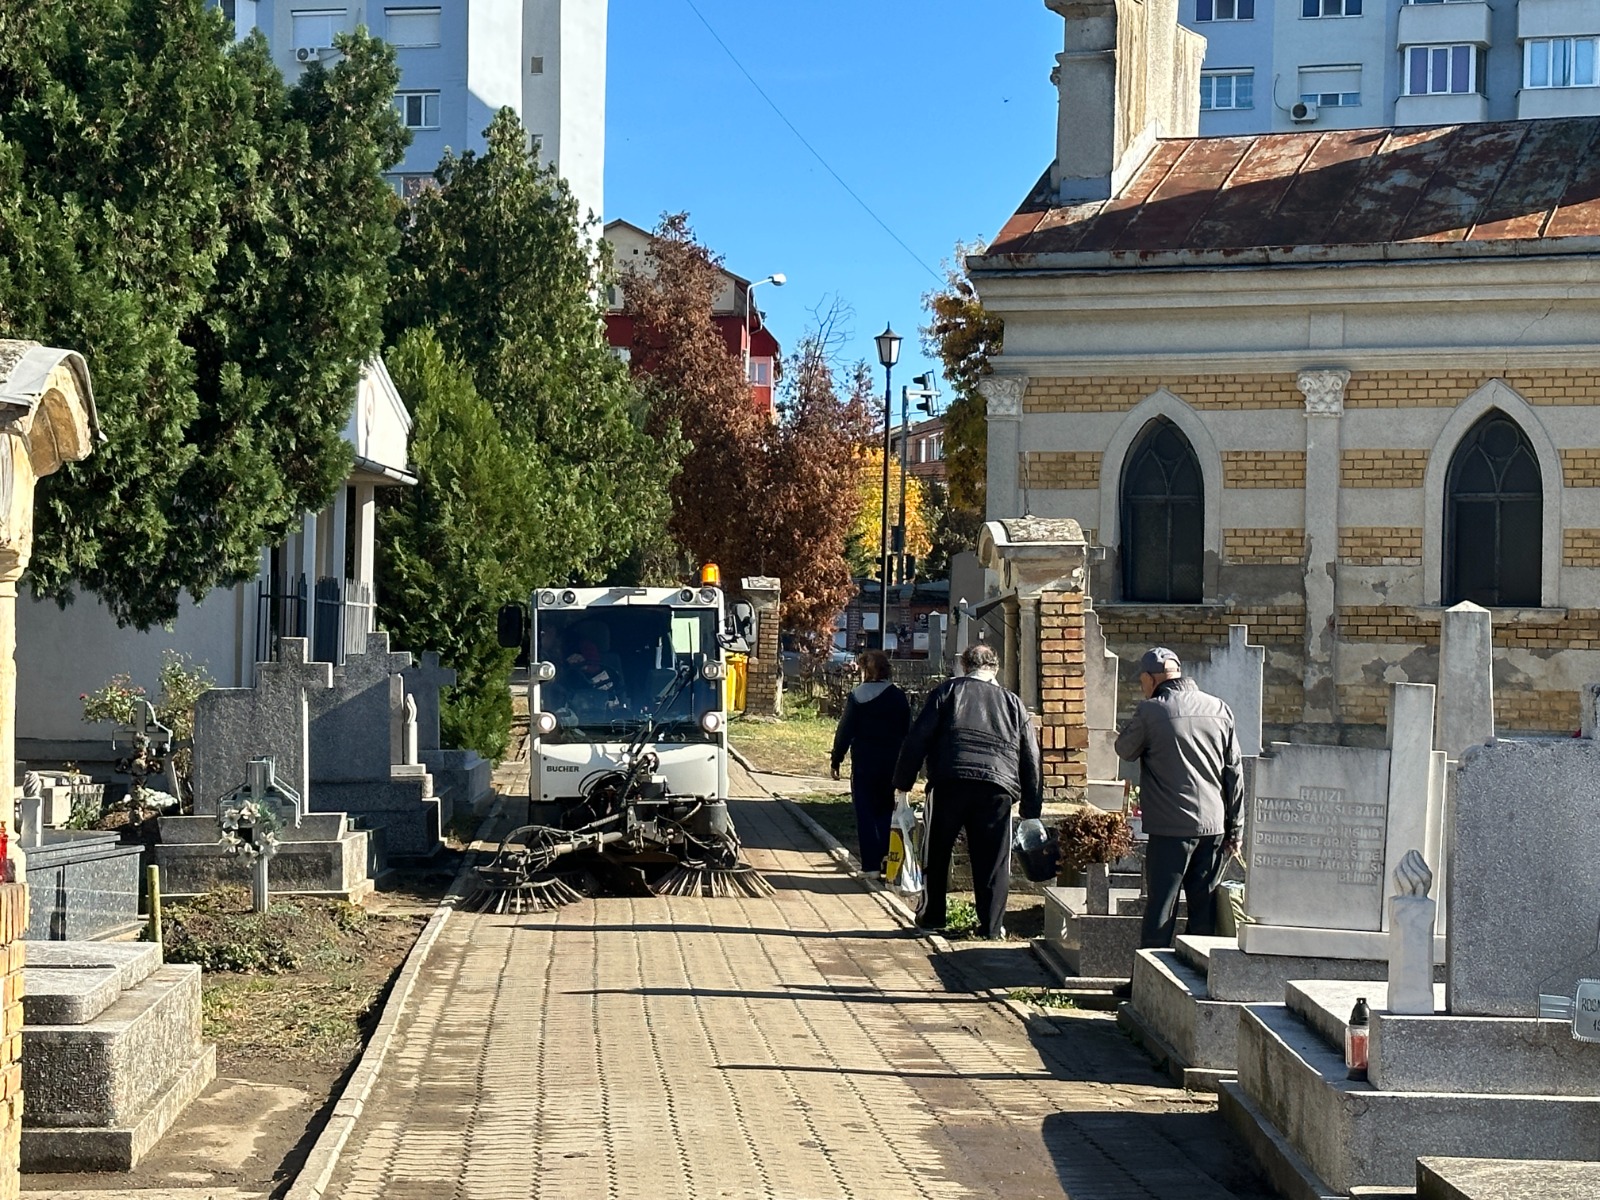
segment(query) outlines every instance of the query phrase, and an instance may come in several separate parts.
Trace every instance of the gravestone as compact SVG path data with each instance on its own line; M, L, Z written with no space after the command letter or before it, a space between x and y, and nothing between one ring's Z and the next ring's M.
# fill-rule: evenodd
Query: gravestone
M1541 993L1572 996L1579 978L1600 978L1600 836L1596 824L1600 794L1600 742L1582 738L1495 742L1468 751L1456 773L1452 831L1449 839L1447 1004L1451 1015L1537 1017Z
M1436 746L1456 761L1468 747L1480 745L1494 737L1492 616L1488 610L1470 602L1463 602L1442 613Z
M251 759L270 756L275 762L277 775L302 796L310 793L309 696L324 697L334 685L331 664L308 661L308 639L284 638L279 640L279 661L258 664L255 688L213 688L203 693L196 702L193 759L194 812L198 816L217 816L219 801L241 784Z
M1120 764L1114 746L1117 730L1120 658L1108 648L1098 616L1086 605L1084 612L1084 675L1085 719L1088 730L1087 767L1089 781L1112 781L1118 779Z
M404 686L400 673L411 666L412 656L405 652L390 652L388 632L369 632L366 651L348 656L344 665L333 672L332 688L310 696L310 778L313 792L316 783L355 783L390 780L391 768L401 762L401 732ZM291 787L295 786L293 775L280 771Z
M424 762L429 753L442 749L440 717L440 694L443 688L456 685L457 671L441 666L438 652L425 650L417 661L402 672L403 685L406 693L414 698L416 706L417 749Z
M1431 748L1432 689L1423 684L1391 684L1389 749L1275 743L1256 765L1246 811L1247 924L1239 933L1239 947L1249 953L1376 960L1386 957L1385 924L1386 882L1404 855L1414 849L1437 860L1444 805L1445 773L1441 754Z
M1248 625L1230 625L1228 646L1213 650L1208 661L1194 663L1187 671L1202 690L1223 700L1233 712L1241 756L1256 757L1262 754L1263 688L1265 661L1265 647L1248 643Z

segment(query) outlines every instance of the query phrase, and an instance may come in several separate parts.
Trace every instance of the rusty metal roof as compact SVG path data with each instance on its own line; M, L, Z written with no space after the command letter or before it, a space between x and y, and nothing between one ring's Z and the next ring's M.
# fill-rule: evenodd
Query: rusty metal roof
M1304 132L1162 140L1126 186L1110 200L1061 206L1052 197L1048 174L975 265L1003 269L1008 266L1136 266L1196 262L1261 262L1596 252L1600 240L1600 117L1584 117L1415 128Z

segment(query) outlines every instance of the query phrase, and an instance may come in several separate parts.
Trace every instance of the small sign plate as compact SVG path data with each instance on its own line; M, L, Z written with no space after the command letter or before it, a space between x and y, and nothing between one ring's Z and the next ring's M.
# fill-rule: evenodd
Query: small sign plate
M1573 1018L1573 1035L1575 1039L1588 1042L1600 1042L1600 980L1580 980L1577 985Z

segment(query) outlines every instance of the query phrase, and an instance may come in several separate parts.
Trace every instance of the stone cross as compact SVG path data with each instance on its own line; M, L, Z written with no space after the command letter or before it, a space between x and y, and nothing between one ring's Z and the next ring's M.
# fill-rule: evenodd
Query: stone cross
M41 777L38 773L30 771L25 774L20 805L22 816L20 833L24 846L30 849L41 847L43 843L43 831L44 803Z
M267 756L275 763L275 775L304 800L310 796L309 696L325 696L333 687L332 664L308 660L309 643L303 638L281 638L278 643L279 661L257 664L257 681L253 688L213 688L203 693L196 702L194 745L194 810L197 815L217 815L219 802L237 787L252 759Z
M344 665L335 672L331 691L314 695L310 703L310 729L311 781L316 782L357 782L388 781L392 767L401 761L404 684L400 673L412 665L412 656L405 652L390 652L388 632L369 632L366 651L348 656Z
M440 694L443 688L456 685L457 671L441 666L438 652L426 651L419 656L418 661L403 672L404 687L407 695L415 701L418 757L407 761L422 761L424 757L442 748L440 725Z
M1435 687L1425 684L1391 683L1386 745L1390 749L1388 791L1390 799L1390 819L1384 872L1386 878L1394 878L1404 856L1415 850L1427 861L1443 865L1442 839L1447 771L1446 754L1433 748ZM1425 796L1426 804L1414 802Z

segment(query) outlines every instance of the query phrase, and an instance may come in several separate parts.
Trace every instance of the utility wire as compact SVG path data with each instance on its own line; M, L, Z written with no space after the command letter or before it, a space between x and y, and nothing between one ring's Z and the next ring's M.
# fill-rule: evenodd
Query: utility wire
M695 0L683 0L686 4L757 93L816 160L883 231L941 286L947 281L924 262L862 198L828 162L803 134L761 86L696 5Z

